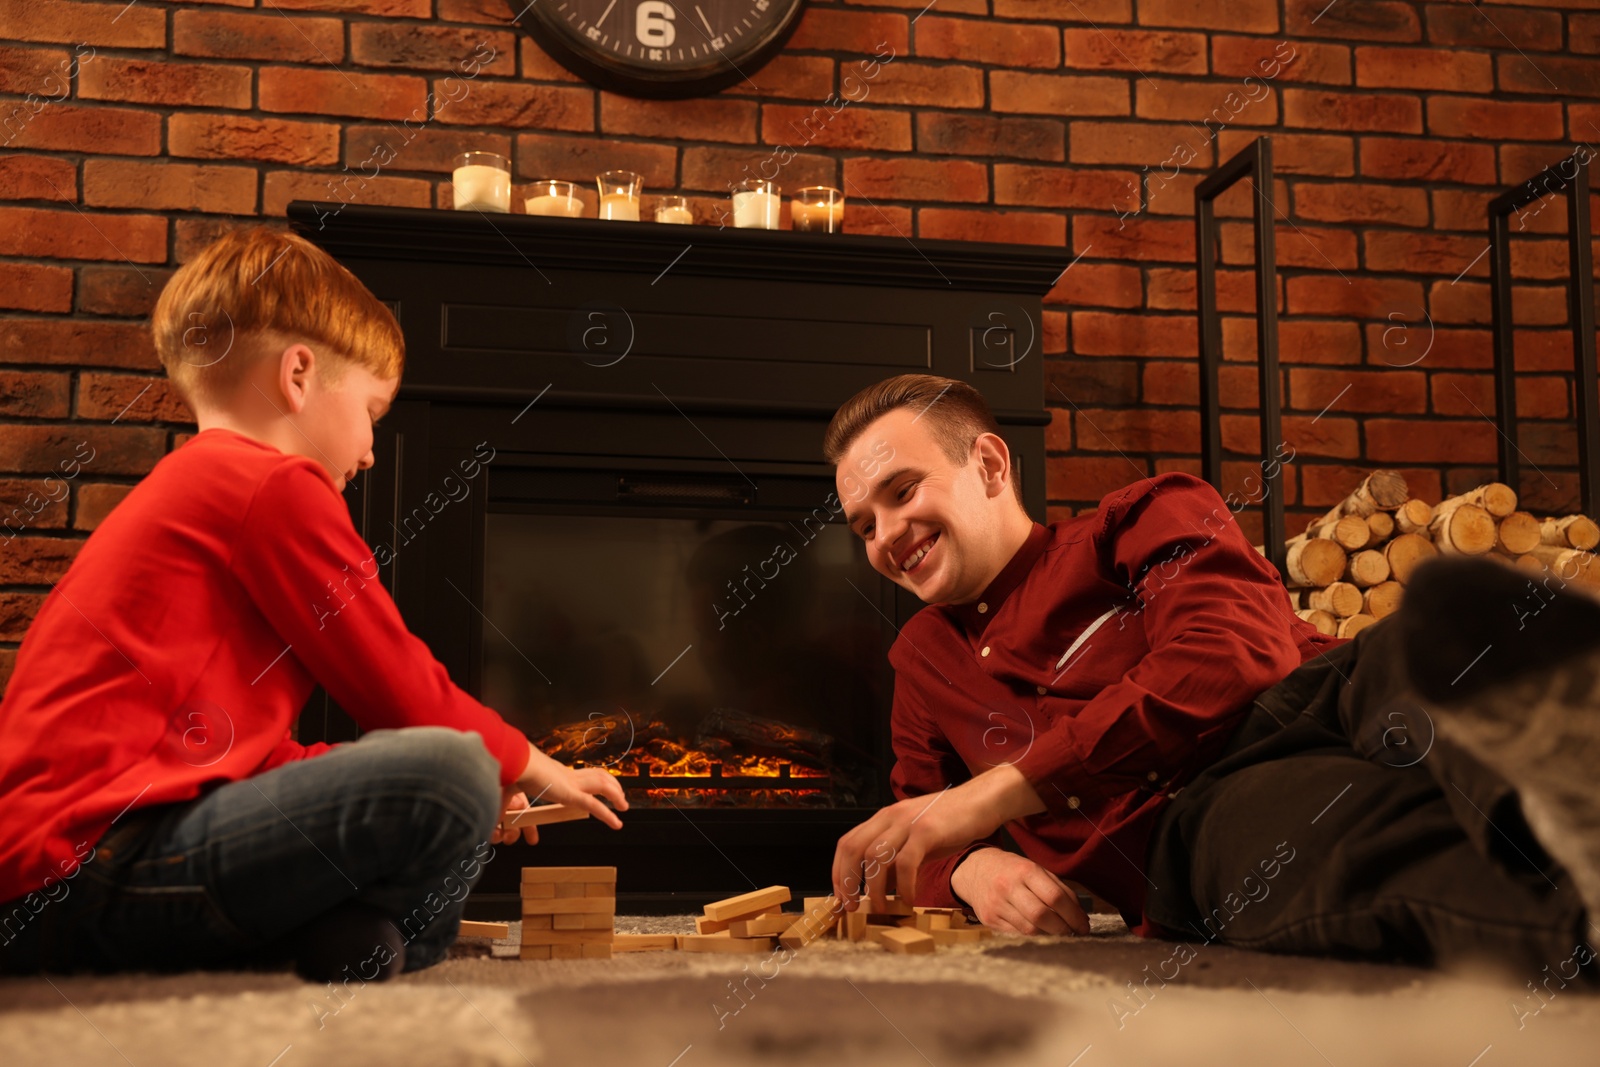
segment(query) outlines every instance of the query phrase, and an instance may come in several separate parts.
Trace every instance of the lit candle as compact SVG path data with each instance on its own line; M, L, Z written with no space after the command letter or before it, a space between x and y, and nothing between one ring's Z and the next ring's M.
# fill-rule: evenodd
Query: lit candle
M534 215L576 218L583 214L583 205L581 200L574 196L566 196L546 194L527 198L525 202L526 214Z
M843 203L828 204L824 203L808 204L794 199L791 203L793 227L796 231L837 232L842 229Z
M736 228L778 229L781 204L781 199L775 192L763 191L740 191L733 194L734 219Z
M660 198L655 209L654 219L657 223L674 224L694 224L693 212L686 197L679 195L668 195Z
M487 212L510 213L511 179L509 164L504 158L493 153L468 152L457 157L457 165L452 173L453 194L455 210L474 210Z
M599 218L608 220L639 221L639 205L637 197L621 193L612 193L601 197L599 209Z

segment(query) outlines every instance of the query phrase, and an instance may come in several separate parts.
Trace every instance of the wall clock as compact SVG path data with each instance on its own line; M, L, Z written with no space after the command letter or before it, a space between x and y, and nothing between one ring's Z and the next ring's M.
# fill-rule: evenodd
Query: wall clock
M748 78L781 49L798 24L805 0L537 0L523 8L524 0L509 0L513 10L522 9L513 22L564 67L600 88L637 97L676 98L708 95Z

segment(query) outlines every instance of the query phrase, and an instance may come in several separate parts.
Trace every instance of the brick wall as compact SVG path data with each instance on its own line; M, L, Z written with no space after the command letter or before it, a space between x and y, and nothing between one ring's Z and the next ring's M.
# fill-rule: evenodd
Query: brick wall
M1084 511L1108 491L1153 471L1197 469L1192 187L1207 170L1263 133L1273 133L1279 173L1271 198L1278 225L1290 520L1337 500L1366 467L1399 465L1426 499L1485 480L1495 457L1484 207L1493 192L1560 158L1573 142L1600 144L1600 19L1595 0L1492 0L1481 4L1382 0L1048 0L816 0L788 49L747 83L708 99L659 104L594 92L507 27L508 0L261 0L97 2L0 0L0 386L0 518L12 517L0 562L0 682L31 616L86 534L192 425L159 374L142 322L171 269L236 219L279 219L295 197L409 206L448 205L450 157L480 146L512 155L519 180L548 175L582 179L611 166L641 171L650 192L685 191L710 222L728 178L778 152L784 185L831 184L847 189L851 231L1065 245L1078 259L1046 301L1051 517ZM1515 256L1523 450L1533 465L1522 488L1536 510L1574 506L1564 278L1564 212L1547 204L1526 213ZM1231 487L1255 469L1249 190L1238 189L1221 201L1225 373Z

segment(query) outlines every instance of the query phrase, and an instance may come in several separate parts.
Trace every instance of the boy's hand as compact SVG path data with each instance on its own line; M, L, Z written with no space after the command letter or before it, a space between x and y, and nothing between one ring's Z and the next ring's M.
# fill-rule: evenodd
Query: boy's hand
M521 827L505 828L503 824L497 824L491 836L492 843L496 845L514 843L520 837L530 844L538 844L538 827L532 824ZM515 783L503 789L501 812L522 810L530 807L526 793Z
M603 768L573 769L543 753L530 743L529 760L515 786L539 801L561 803L570 807L586 811L613 829L620 829L623 823L613 809L626 812L628 804L621 786L613 775ZM527 796L523 795L521 806L527 806ZM527 827L521 832L526 833L535 828ZM610 808L600 798L610 801ZM518 831L511 830L512 840ZM527 840L537 840L535 834Z

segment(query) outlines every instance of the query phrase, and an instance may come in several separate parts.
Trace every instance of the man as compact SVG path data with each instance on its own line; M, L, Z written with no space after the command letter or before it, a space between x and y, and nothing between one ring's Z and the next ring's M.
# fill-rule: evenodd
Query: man
M1251 546L1212 487L1186 474L1157 475L1105 497L1095 515L1041 526L1023 510L1008 450L980 394L960 381L907 374L869 387L838 409L824 440L846 515L875 569L930 604L907 624L889 655L895 672L893 804L840 839L833 871L834 892L853 910L863 889L877 899L893 874L900 893L921 904L964 905L992 928L1028 934L1088 932L1070 878L1116 906L1136 934L1216 940L1275 951L1336 952L1440 962L1481 955L1532 967L1572 959L1588 928L1583 896L1597 908L1593 762L1546 760L1530 774L1528 744L1498 744L1496 734L1521 736L1514 687L1555 684L1555 696L1534 695L1547 737L1560 719L1595 737L1600 606L1566 591L1544 596L1538 615L1513 614L1511 600L1526 594L1527 576L1488 563L1434 566L1419 573L1401 613L1342 643L1296 618L1274 570ZM1531 832L1521 813L1531 805L1544 813ZM996 847L1003 826L1022 854ZM1452 681L1475 670L1473 696Z

